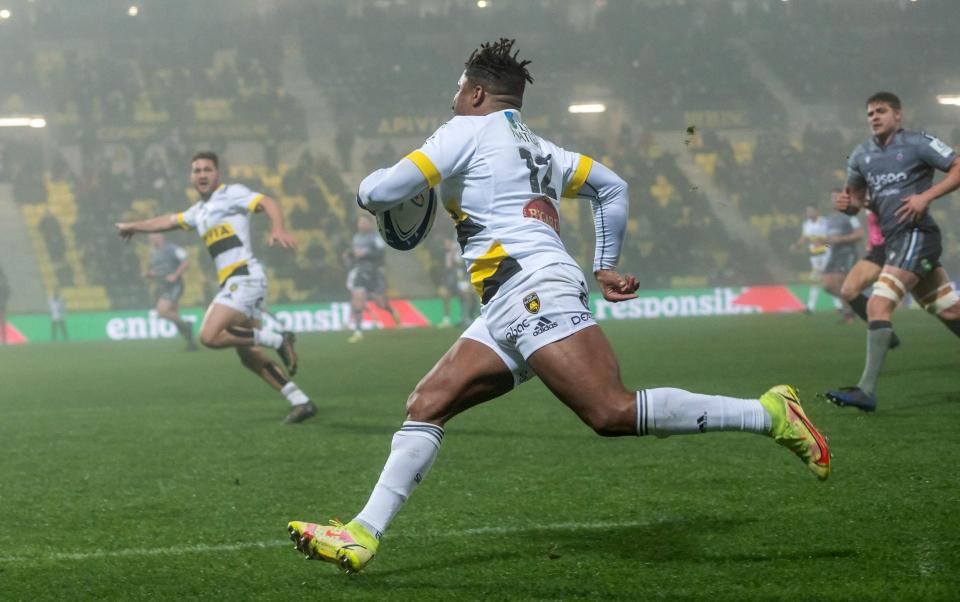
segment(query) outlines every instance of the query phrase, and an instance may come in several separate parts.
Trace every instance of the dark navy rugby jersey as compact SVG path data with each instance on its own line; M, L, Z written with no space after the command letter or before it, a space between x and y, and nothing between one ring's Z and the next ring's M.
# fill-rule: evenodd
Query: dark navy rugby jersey
M848 160L847 173L847 183L856 188L868 187L870 193L871 209L877 214L883 235L888 239L910 228L917 227L922 231L934 231L939 229L928 211L917 224L898 222L896 212L902 205L902 199L923 192L933 184L934 169L946 172L956 157L954 149L933 136L900 129L886 147L880 147L872 137L856 147Z

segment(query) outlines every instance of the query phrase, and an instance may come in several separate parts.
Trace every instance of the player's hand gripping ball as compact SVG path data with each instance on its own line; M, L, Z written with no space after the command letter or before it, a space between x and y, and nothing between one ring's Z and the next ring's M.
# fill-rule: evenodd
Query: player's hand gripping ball
M428 234L432 226L435 216L437 203L436 192L431 188L387 210L377 214L377 223L380 235L390 247L400 250L410 250L417 246Z

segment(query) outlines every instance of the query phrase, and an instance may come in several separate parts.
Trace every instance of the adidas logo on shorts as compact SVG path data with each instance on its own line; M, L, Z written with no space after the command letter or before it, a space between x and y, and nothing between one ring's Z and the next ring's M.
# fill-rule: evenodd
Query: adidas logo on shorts
M545 317L540 317L537 322L535 327L532 333L533 336L537 336L552 329L557 327L558 324Z

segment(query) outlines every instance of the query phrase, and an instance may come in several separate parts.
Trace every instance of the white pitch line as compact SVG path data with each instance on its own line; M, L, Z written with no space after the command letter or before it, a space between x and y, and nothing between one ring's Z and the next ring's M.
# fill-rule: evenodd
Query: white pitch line
M106 558L166 556L175 556L239 551L249 549L261 549L293 545L289 540L272 540L260 542L242 542L230 544L194 544L157 548L131 548L115 550L105 550L101 549L85 552L60 552L31 556L0 556L0 564L25 564L55 561L78 561ZM560 523L541 525L483 527L444 531L398 533L390 539L427 538L446 538L488 535L505 535L530 531L555 531L559 532L594 529L629 528L653 524L659 521L650 521L646 522L632 521L633 522Z

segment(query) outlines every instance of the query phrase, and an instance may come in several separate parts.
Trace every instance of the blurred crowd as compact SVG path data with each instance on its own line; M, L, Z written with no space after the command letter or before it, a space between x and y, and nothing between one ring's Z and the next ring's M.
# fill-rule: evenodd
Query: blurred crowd
M345 299L343 250L353 232L356 184L367 171L394 163L449 117L450 102L463 61L477 43L504 35L518 38L522 55L534 58L527 100L536 130L561 145L591 155L619 172L631 185L632 204L622 265L638 274L645 289L762 283L778 278L747 241L730 236L683 166L691 160L714 181L724 198L798 275L806 268L805 258L789 254L807 204L826 205L829 189L842 185L847 154L864 136L862 98L880 88L893 88L910 104L907 122L918 128L944 121L931 93L951 62L951 2L930 1L925 12L888 0L876 11L857 11L846 3L725 0L715 2L539 0L478 9L475 2L452 0L417 3L387 1L262 3L173 1L145 6L141 17L92 18L89 10L69 2L31 3L30 26L0 37L0 107L9 114L40 106L50 123L44 135L2 139L0 178L9 183L28 229L48 290L73 289L83 309L149 307L150 296L140 276L143 251L130 252L112 232L112 222L183 209L193 202L188 184L188 159L200 146L222 152L224 180L242 182L277 199L302 246L294 255L258 247L273 283L271 303ZM572 254L585 266L592 260L593 232L589 205L563 200L562 234ZM808 118L801 133L787 128L788 108L752 66L751 54L774 66L790 97L807 107L833 106L832 118ZM290 53L297 52L322 106L331 109L320 145L309 144L306 107L319 104L288 79ZM178 239L194 257L184 303L204 303L212 293L208 261L194 236ZM443 283L444 243L453 233L441 216L429 243L416 254L427 282ZM567 103L578 96L600 99L616 110L602 130L593 130L567 114ZM960 258L955 203L939 203L947 234L945 262ZM903 50L922 27L931 51L918 58ZM957 147L960 128L936 133ZM680 151L662 143L664 134L684 139ZM223 152L238 142L247 150L240 159Z

